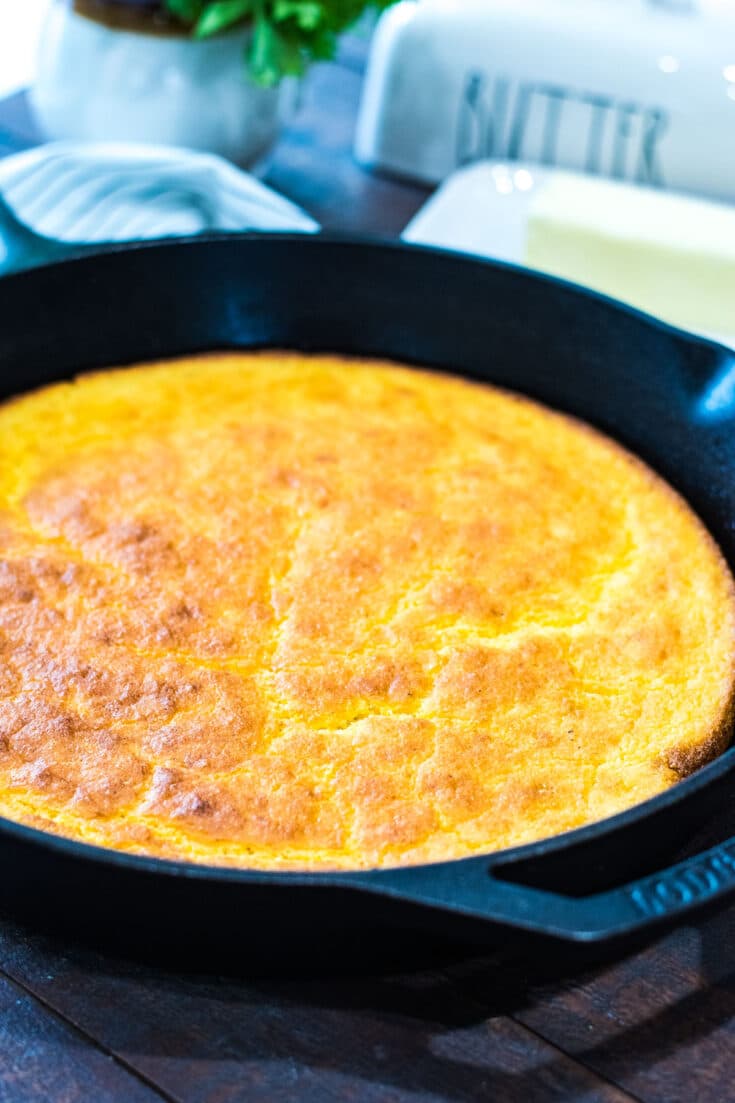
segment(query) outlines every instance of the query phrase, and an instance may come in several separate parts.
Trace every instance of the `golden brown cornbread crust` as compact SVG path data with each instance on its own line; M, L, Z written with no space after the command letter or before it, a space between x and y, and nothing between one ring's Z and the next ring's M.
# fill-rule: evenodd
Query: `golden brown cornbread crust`
M719 752L728 740L735 679L735 601L732 578L710 536L676 494L638 461L591 429L518 397L460 380L385 364L273 352L219 355L89 375L0 406L0 815L102 846L193 861L263 868L356 868L453 858L549 836L610 814L653 795Z

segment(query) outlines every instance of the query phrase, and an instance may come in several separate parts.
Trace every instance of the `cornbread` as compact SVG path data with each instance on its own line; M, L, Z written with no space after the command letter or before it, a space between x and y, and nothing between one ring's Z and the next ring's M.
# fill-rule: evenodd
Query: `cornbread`
M710 535L677 494L634 457L590 428L517 396L459 379L378 362L271 352L209 356L95 374L40 390L0 406L0 816L117 850L230 866L291 869L365 868L455 858L533 840L607 816L656 794L716 755L728 742L735 676L735 602L732 578Z

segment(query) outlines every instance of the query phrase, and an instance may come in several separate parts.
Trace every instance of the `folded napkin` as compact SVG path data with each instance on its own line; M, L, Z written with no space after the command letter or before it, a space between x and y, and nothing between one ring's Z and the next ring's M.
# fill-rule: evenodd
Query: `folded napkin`
M122 143L80 143L56 142L0 160L0 245L0 271L6 272L63 256L78 246L196 234L201 232L254 230L315 232L319 225L295 205L218 156L179 149Z
M487 161L454 173L403 232L406 240L461 250L518 264L565 278L612 296L678 326L735 345L735 207L680 194L526 164Z

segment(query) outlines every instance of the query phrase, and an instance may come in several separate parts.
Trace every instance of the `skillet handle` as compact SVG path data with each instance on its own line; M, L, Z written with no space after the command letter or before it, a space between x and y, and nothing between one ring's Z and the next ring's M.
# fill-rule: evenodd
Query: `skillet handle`
M664 870L603 892L583 897L573 897L531 888L498 878L499 867L490 873L494 889L498 891L498 902L508 918L520 925L529 922L538 929L573 942L604 942L685 921L694 913L735 895L735 837ZM551 922L544 923L545 909Z
M588 944L605 943L666 927L687 919L693 913L735 895L735 837L667 869L600 893L577 897L528 886L506 878L503 874L512 875L513 860L493 863L488 859L470 859L471 869L462 861L421 869L412 877L412 869L386 871L366 887L393 897L449 911L502 928L513 929L573 943Z

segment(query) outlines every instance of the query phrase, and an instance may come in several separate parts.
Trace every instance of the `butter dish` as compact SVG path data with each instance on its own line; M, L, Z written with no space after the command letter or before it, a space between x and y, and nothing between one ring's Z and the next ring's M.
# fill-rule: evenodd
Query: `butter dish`
M573 281L623 301L678 326L735 343L735 206L566 171L541 168L530 164L485 161L456 172L408 225L403 236L406 241L443 246L523 265Z

